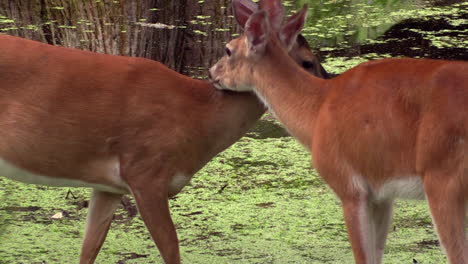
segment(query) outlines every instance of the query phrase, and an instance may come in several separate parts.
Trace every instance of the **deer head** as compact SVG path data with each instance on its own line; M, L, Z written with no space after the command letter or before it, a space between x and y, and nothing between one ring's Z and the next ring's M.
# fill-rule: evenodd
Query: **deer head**
M318 77L323 78L329 78L328 73L322 68L317 57L311 52L307 42L304 37L299 34L305 22L307 11L307 6L304 6L302 10L289 18L283 26L282 22L284 14L284 10L279 0L265 1L260 2L260 8L258 9L257 5L249 0L234 0L233 4L234 16L237 22L244 31L243 35L229 42L226 46L226 53L210 70L210 77L217 88L236 91L253 91L251 76L255 69L261 62L267 51L266 47L271 38L277 38L282 44L293 60L304 69Z

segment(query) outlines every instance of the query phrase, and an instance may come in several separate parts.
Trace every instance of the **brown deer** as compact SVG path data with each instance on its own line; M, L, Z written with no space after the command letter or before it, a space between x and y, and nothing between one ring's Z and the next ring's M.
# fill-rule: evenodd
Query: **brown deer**
M468 192L467 159L468 145L468 62L421 59L382 59L361 64L330 80L319 79L305 72L288 55L303 27L307 12L306 7L294 15L281 27L276 21L282 20L283 11L280 0L266 0L261 3L262 8L251 16L245 24L243 35L227 44L227 54L210 69L213 81L218 89L237 91L254 91L294 136L311 152L314 165L321 176L341 200L346 224L356 263L369 264L381 263L386 239L391 219L394 198L427 198L439 238L451 264L468 263L468 247L465 235L465 220ZM235 9L236 17L240 10Z
M114 212L123 194L130 193L134 196L140 213L166 263L180 263L177 235L171 219L168 204L168 197L175 195L189 182L192 176L217 154L236 142L264 114L265 108L252 93L241 94L219 91L213 88L210 82L190 78L177 73L157 62L146 59L107 55L48 45L10 36L0 35L0 171L2 176L21 181L54 186L75 186L93 188L82 249L80 263L93 263L105 239ZM297 42L290 53L301 66L307 61L309 71L323 77L320 63L304 43ZM244 7L244 23L257 6L246 0L238 4Z

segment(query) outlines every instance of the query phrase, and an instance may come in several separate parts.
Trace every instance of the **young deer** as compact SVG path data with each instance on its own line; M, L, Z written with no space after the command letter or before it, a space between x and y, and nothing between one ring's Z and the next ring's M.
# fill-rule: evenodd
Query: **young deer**
M208 81L195 80L177 73L157 62L145 59L106 55L53 46L9 36L1 35L0 40L0 175L21 181L56 186L77 186L93 188L82 249L80 263L93 263L104 241L112 219L113 213L123 194L130 193L134 195L140 213L166 263L180 263L177 235L171 219L168 204L168 197L175 195L189 182L192 176L217 154L238 140L261 116L266 110L254 95L247 93L241 94L217 91ZM307 61L317 67L308 68L313 73L322 66L304 43L299 43L289 52L300 65Z
M227 54L209 70L217 88L238 91L254 91L276 115L294 137L311 151L314 164L319 173L341 200L346 224L356 263L376 264L382 261L385 242L391 220L393 200L398 197L405 198L427 198L440 240L451 264L468 263L468 249L465 234L465 216L468 194L468 179L466 175L468 144L468 62L416 59L385 59L364 63L331 80L323 80L309 75L291 60L287 53L293 46L304 24L307 11L306 7L293 16L280 28L277 23L284 16L280 0L266 0L260 3L263 7L249 18L245 26L243 35L227 44ZM236 8L235 15L240 13Z

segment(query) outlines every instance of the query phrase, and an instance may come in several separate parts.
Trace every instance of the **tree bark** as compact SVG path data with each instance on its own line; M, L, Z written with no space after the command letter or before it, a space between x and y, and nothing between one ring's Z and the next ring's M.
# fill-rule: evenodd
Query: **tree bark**
M161 11L157 13L156 21L167 24L178 25L177 29L170 32L161 31L157 33L156 39L165 40L155 44L156 50L155 56L175 69L195 76L204 75L207 68L223 55L225 42L226 44L236 29L232 27L234 21L230 5L231 1L225 0L208 0L204 1L182 0L176 1L164 0L160 0L157 5L162 7ZM173 43L178 43L178 45L173 45Z
M118 1L104 0L99 1L93 0L0 0L0 30L5 33L52 44L111 54L144 57L160 61L175 70L197 76L205 75L206 69L218 59L223 53L225 44L235 31L230 4L229 0L178 0L174 1L166 0L122 0Z

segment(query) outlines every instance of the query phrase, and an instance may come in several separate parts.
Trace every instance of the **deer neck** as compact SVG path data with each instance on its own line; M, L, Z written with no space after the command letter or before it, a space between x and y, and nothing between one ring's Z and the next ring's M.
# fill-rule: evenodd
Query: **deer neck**
M208 89L210 93L209 99L202 103L210 113L207 113L207 118L198 124L202 130L201 135L204 139L199 141L204 146L199 146L200 152L198 153L199 161L194 169L197 171L203 167L205 163L212 159L216 155L233 144L246 134L249 129L256 123L265 112L266 108L253 93L239 93L227 91L221 91L216 89L208 82L203 81L199 83L204 89Z
M224 146L227 147L243 136L258 120L265 112L266 110L265 106L260 102L255 94L251 93L239 93L227 91L218 91L221 93L220 98L220 103L221 102L219 114L217 119L218 126L214 126L220 128L220 133L230 138L229 145ZM234 140L234 142L230 141Z
M315 120L325 96L325 80L313 76L305 71L300 67L290 58L285 49L281 47L278 40L274 39L268 45L265 55L261 58L255 68L252 81L255 92L259 97L275 115L287 128L290 133L306 146L310 147L312 139L311 131L313 131L315 124Z
M247 132L265 112L266 110L265 106L260 102L255 94L248 92L241 93L228 91L221 91L215 88L208 81L200 81L199 85L208 90L210 94L209 99L205 102L212 113L213 118L210 118L211 123L208 125L215 130L219 130L219 133L226 134L233 134L234 137L239 138Z

